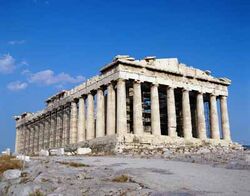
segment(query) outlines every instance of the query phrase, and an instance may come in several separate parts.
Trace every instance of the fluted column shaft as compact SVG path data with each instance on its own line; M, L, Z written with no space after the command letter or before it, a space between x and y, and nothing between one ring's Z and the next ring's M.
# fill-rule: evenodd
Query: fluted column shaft
M37 123L35 126L35 140L36 138L35 143L35 152L39 152L39 142L40 144L39 137L39 124L38 124L40 122L37 122Z
M202 139L206 139L207 138L206 133L206 124L205 120L204 105L203 94L199 92L198 91L196 104L197 116L197 124L198 134L198 138Z
M35 150L35 128L33 124L32 129L32 154L34 154Z
M95 135L94 130L95 132L94 127L94 99L92 94L90 93L89 92L87 99L87 133L86 137L88 139L86 140L93 139Z
M55 136L55 124L56 126L55 118L55 114L51 114L51 118L50 121L51 119L50 126L50 141L49 139L50 143L50 148L55 147L54 143L55 139L54 134Z
M58 147L62 147L62 143L63 127L63 111L62 109L58 111L57 114L57 127L56 142L57 140L56 145Z
M103 137L105 134L105 122L104 113L105 115L104 110L104 98L103 91L102 89L98 89L97 92L97 97L96 95L97 100L97 104L96 107L97 111L96 116L96 137Z
M27 131L26 126L25 124L24 127L24 131L23 129L24 133L24 148L23 152L26 153L27 143L27 136L26 129Z
M211 95L210 98L210 121L211 135L212 139L220 139L219 125L218 116L217 106L216 97L215 95Z
M77 105L76 101L72 101L71 104L70 122L70 144L73 144L77 142Z
M168 135L171 137L175 137L177 136L176 127L177 127L176 120L176 113L175 102L174 89L172 87L168 87L167 90L167 108L168 124Z
M182 95L182 103L183 119L183 126L184 138L188 139L192 138L192 131L191 114L190 104L189 95L189 91L185 89L184 88Z
M127 132L127 120L126 103L126 85L124 80L123 79L119 79L117 83L117 133L120 134L126 134Z
M85 129L86 125L85 118L85 102L83 97L80 97L79 100L79 105L78 120L78 127L77 142L80 142L85 140Z
M134 134L142 135L143 133L143 128L142 111L142 104L141 89L141 85L139 81L134 81L133 86L134 93L133 96L133 124Z
M19 134L18 136L19 132L19 128L17 126L16 130L16 134L15 143L15 152L18 152L19 138Z
M160 118L159 100L158 89L158 85L156 84L152 84L151 89L151 124L152 134L155 135L161 135Z
M45 149L45 130L46 132L45 125L45 118L41 124L42 124L42 140L41 149Z
M107 135L114 135L115 133L115 107L116 103L115 102L116 100L115 95L115 91L111 82L108 86L107 91L108 91L107 96L107 109L106 113L107 117L107 125L106 123L107 129Z
M69 109L67 106L64 108L63 117L63 146L66 146L64 145L69 144L69 136L70 138L69 130L70 126L68 125L70 124L69 121L70 121L69 118Z
M47 143L46 141L47 145L46 143L46 148L50 148L51 146L50 139L51 141L51 135L50 137L51 131L51 118L50 113L46 119L46 126L45 124L46 128L46 137Z
M27 139L27 154L30 154L31 150L31 138L30 127L28 124L27 129L27 134L28 132Z
M227 101L227 97L225 96L221 96L220 101L221 113L221 117L222 129L223 139L226 140L231 141L230 127L229 120L228 112Z

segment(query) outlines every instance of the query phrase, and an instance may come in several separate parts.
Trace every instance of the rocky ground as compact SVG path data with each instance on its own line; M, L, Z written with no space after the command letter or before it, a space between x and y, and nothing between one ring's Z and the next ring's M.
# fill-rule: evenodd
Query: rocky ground
M166 150L164 152L154 151L143 151L137 154L125 153L121 155L111 156L67 156L33 157L23 170L20 177L16 179L8 180L2 177L0 184L0 195L14 195L18 196L29 195L48 195L52 196L67 195L71 196L86 195L187 195L250 195L250 151L231 151L227 153L202 151L196 154L188 153L175 154Z

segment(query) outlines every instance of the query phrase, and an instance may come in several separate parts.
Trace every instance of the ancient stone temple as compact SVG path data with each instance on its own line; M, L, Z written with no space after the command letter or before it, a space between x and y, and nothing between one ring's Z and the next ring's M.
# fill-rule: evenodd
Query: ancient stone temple
M34 113L25 112L19 116L15 116L16 124L16 152L30 154L34 154L38 152L42 149L47 149L63 147L86 142L93 143L97 142L107 143L114 138L120 138L125 143L139 138L140 141L151 145L155 143L174 142L178 140L198 142L201 141L230 143L231 139L227 105L228 87L231 81L226 78L216 78L212 76L210 71L204 71L187 66L181 63L175 58L168 58L158 59L152 56L137 61L133 57L117 55L112 62L101 68L99 75L92 78L70 90L65 90L58 93L46 100L46 107L41 111Z

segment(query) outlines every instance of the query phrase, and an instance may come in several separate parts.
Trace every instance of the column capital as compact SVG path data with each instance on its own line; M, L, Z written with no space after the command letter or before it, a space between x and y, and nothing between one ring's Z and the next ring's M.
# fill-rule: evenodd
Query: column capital
M190 90L190 88L184 87L186 88L182 88L182 92L187 91L189 92Z
M217 98L217 95L213 93L212 94L211 92L210 97L214 97Z
M167 89L173 89L173 90L177 87L173 86L167 86Z
M199 95L202 95L206 93L202 91L197 91L198 96Z
M117 82L125 82L127 80L123 78L119 78L118 77Z
M152 82L151 85L151 87L155 86L156 87L160 86L158 85L160 84L156 82Z
M219 95L220 99L227 99L229 97L225 95L220 95L220 97Z
M132 82L139 84L143 82L144 81L139 80L135 80Z

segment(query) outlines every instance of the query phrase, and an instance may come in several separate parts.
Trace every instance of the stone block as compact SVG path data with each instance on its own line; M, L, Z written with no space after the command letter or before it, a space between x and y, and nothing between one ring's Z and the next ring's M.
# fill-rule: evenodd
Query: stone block
M21 175L21 171L17 169L13 169L11 170L7 170L3 173L3 177L8 180L19 178Z
M39 152L39 156L49 156L49 151L47 150L43 150L43 149Z
M64 148L59 148L55 149L50 149L49 151L50 155L55 156L60 156L64 155Z
M80 155L90 154L92 151L90 148L77 148L77 154Z
M28 162L30 161L30 157L29 156L21 155L17 155L16 158L23 161Z

